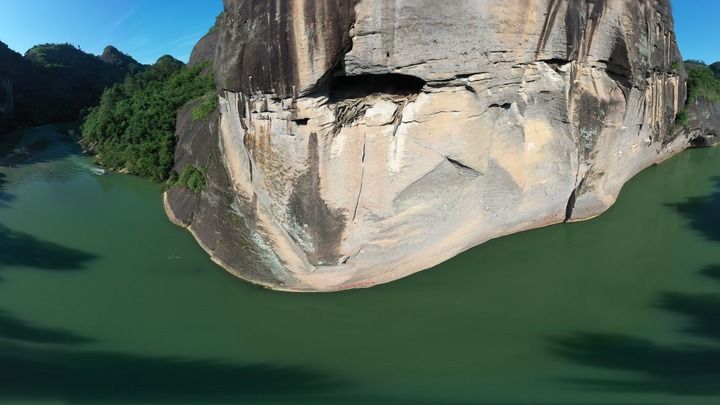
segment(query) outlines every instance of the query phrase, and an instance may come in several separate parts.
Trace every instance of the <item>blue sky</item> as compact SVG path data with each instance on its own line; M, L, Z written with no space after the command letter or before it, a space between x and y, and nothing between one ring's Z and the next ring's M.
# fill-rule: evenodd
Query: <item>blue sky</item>
M720 0L672 0L673 11L675 22L675 30L679 46L684 59L698 59L710 63L720 60L720 46L717 41L718 24L720 16Z
M170 54L186 62L192 47L212 25L216 15L222 11L222 0L0 0L0 40L22 54L32 45L49 42L68 42L80 46L84 51L100 54L105 46L111 44L144 63L151 63L164 54ZM717 26L720 15L720 0L672 0L676 32L681 51L685 59L700 59L709 62L720 61L720 48L716 41Z
M0 0L0 40L16 51L23 53L35 44L52 42L69 43L80 46L86 52L100 54L106 45L113 45L143 63L152 63L164 54L170 54L181 60L187 61L193 46L209 29L222 9L222 0Z

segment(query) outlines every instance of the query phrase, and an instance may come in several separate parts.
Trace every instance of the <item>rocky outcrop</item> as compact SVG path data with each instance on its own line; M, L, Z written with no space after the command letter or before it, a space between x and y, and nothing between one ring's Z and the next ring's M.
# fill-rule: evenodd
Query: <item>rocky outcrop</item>
M210 32L203 37L194 47L189 58L188 66L196 66L208 61L213 62L218 39L218 33L217 28L213 28Z
M685 103L685 76L675 39L668 0L607 0L454 1L439 6L431 0L292 1L263 2L225 0L225 13L218 20L214 64L220 96L218 120L203 124L213 135L198 137L181 129L176 159L180 165L190 154L204 160L203 147L217 156L208 175L213 184L197 197L174 191L166 197L167 210L184 226L189 226L214 259L240 277L276 289L299 291L328 291L364 287L391 281L430 267L487 240L523 230L596 216L613 204L623 184L637 172L686 148L690 136L672 128L675 116Z
M214 65L220 88L247 94L258 92L274 95L281 98L288 98L298 94L305 94L319 87L323 78L331 77L334 67L342 62L343 55L351 46L350 29L354 21L353 5L357 0L273 1L225 0L225 11L217 22L219 39L217 45Z
M703 98L699 98L688 103L687 109L688 115L688 120L680 132L685 136L690 139L690 144L695 147L702 147L720 144L720 103L715 103L709 102Z
M194 101L182 108L178 114L176 133L178 145L175 154L175 171L179 173L188 165L202 168L206 175L207 183L202 193L197 194L183 188L175 188L167 192L164 197L165 208L171 220L177 225L188 228L206 251L213 252L213 259L236 275L266 285L274 285L281 281L291 282L291 278L285 276L282 271L274 273L271 269L283 269L277 260L269 246L255 229L250 210L245 206L239 205L222 158L219 141L218 114L214 114L206 120L200 121L192 119L192 112L199 101Z

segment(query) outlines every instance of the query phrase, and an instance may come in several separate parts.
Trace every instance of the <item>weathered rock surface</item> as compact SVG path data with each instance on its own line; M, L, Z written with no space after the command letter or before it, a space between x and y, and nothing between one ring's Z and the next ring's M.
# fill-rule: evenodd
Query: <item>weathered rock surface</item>
M215 51L218 39L218 33L216 28L215 28L204 36L194 47L189 59L188 66L195 66L208 61L213 62L215 55Z
M698 99L688 103L688 122L682 130L684 135L690 138L690 145L698 147L712 146L720 143L720 103L711 103L703 99Z
M430 267L487 240L523 230L596 216L613 204L623 184L637 172L686 148L691 135L672 130L675 116L685 103L685 76L675 39L668 0L512 0L435 2L430 0L292 1L263 2L225 0L225 13L218 20L214 63L220 95L218 119L201 125L210 129L210 136L179 124L178 169L190 158L195 165L214 155L208 174L212 184L198 196L175 190L166 197L167 210L181 225L190 226L200 242L219 263L240 277L272 288L297 291L328 291L370 286L391 281Z

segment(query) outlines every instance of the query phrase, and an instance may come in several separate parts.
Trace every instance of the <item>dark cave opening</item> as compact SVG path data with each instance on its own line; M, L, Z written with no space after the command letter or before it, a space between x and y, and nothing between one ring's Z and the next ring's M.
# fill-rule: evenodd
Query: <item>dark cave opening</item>
M689 140L690 141L690 145L697 148L702 147L706 147L710 146L710 143L706 137L701 135L699 135Z
M329 87L329 92L331 100L336 100L350 98L361 98L372 94L379 93L402 96L406 96L420 93L426 84L424 80L415 76L389 73L387 74L369 74L353 76L337 76L331 79Z

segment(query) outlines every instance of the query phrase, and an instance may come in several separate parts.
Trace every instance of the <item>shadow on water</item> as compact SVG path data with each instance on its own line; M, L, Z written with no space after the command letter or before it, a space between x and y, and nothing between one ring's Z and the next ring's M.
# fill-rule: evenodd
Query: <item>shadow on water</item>
M151 403L211 403L218 402L241 403L346 404L389 403L400 405L437 404L437 400L417 398L380 397L371 395L352 395L350 383L338 377L301 367L255 364L239 365L207 360L142 356L121 353L86 351L64 347L0 344L0 399L61 400L77 403L132 403L136 402ZM450 399L440 402L448 405L485 404L477 401L454 401ZM496 405L529 405L530 402L502 402L491 402ZM535 405L546 404L541 402L531 402Z
M10 341L22 343L36 343L59 344L76 344L90 342L91 340L60 330L35 327L27 322L18 319L7 312L0 310L0 341Z
M5 188L8 182L6 179L6 175L0 172L0 208L7 208L15 200L15 196L5 191Z
M687 219L689 226L701 233L706 238L711 241L720 242L720 177L715 177L711 180L714 182L714 191L707 196L697 197L693 197L685 202L667 205Z
M81 269L84 263L95 258L92 254L69 248L50 242L42 241L30 235L10 229L0 224L0 271L9 266L18 266L44 270L63 271L68 271Z
M651 339L629 335L580 332L570 336L552 339L551 344L555 353L573 362L603 369L634 373L635 378L590 379L565 379L570 383L589 389L614 390L625 392L646 392L682 395L720 395L720 288L718 292L699 294L668 292L661 294L654 305L658 309L682 316L686 325L682 332L692 337L705 339L708 343L680 344L661 344ZM720 244L720 178L714 178L714 190L707 196L691 198L685 202L668 206L686 218L688 225L712 242ZM720 283L720 264L707 266L699 271L699 276Z
M0 398L64 400L75 402L105 402L178 401L187 402L230 401L234 402L272 400L287 398L305 398L317 396L339 389L343 384L337 379L299 367L283 367L260 364L239 365L225 364L216 361L150 357L118 353L85 351L64 348L44 347L30 347L8 344L0 347Z
M0 400L59 400L75 402L187 402L231 400L237 402L246 399L256 402L263 400L276 400L288 397L314 397L339 388L343 383L334 377L299 367L258 364L234 365L212 360L145 356L125 353L93 350L94 341L68 331L39 327L0 309ZM91 254L43 241L0 225L0 270L9 265L41 270L75 271L84 269L85 263L95 258Z
M48 270L69 271L82 269L85 262L94 259L94 255L41 240L26 234L12 230L0 224L0 271L10 266L15 266L40 270ZM18 319L0 308L0 341L11 341L27 343L57 343L66 344L87 342L90 340L58 330L33 327L29 323Z

